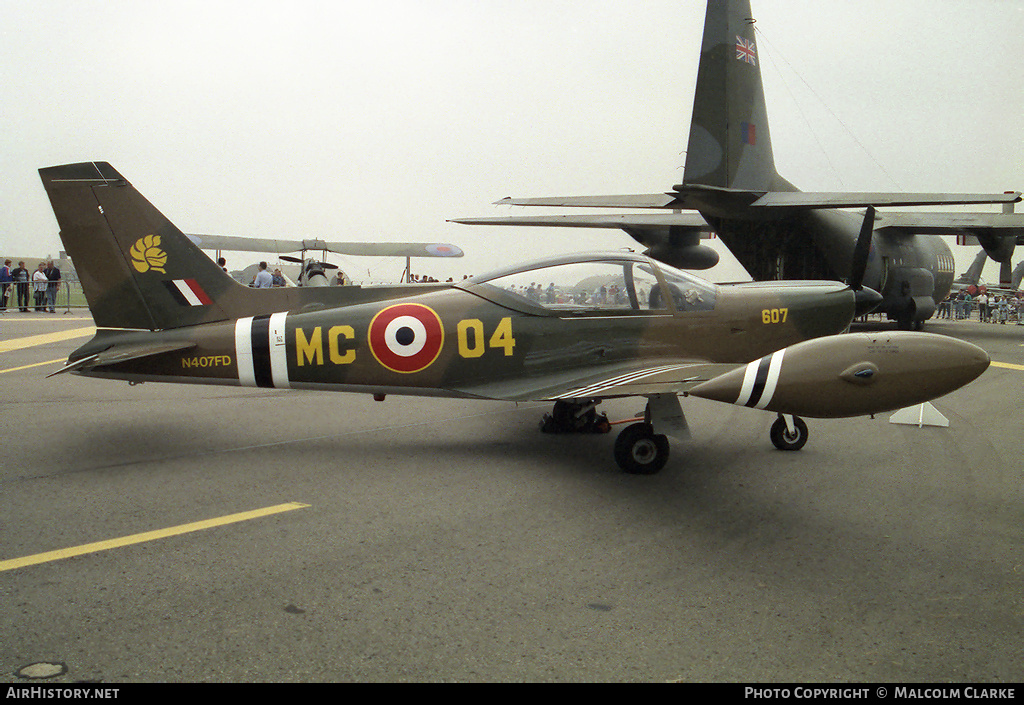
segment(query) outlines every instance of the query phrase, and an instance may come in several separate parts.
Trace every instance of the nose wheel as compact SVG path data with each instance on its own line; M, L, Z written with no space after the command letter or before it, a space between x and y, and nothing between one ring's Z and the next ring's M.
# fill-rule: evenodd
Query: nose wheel
M637 423L625 428L617 437L614 447L614 457L620 468L626 473L648 475L658 473L665 465L669 456L669 444L665 435L655 434L650 423Z
M787 418L780 414L778 419L773 424L770 431L770 437L774 445L780 450L793 451L799 450L806 444L808 437L808 431L806 423L799 417L791 416Z

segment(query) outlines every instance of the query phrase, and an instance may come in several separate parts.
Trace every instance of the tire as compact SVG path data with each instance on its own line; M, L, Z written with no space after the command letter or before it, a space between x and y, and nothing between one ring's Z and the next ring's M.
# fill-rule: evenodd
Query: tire
M800 450L806 443L808 438L808 431L806 423L800 417L793 417L793 422L794 430L791 434L787 429L785 421L780 417L773 424L771 428L770 435L772 442L779 450L792 451Z
M666 464L669 456L669 444L666 436L654 434L652 426L646 423L636 423L624 429L616 439L614 449L615 460L621 469L628 474L649 475L658 473Z
M597 419L597 413L595 408L590 409L580 416L576 414L584 405L580 403L556 401L550 416L554 430L548 432L565 433L578 433L589 431Z

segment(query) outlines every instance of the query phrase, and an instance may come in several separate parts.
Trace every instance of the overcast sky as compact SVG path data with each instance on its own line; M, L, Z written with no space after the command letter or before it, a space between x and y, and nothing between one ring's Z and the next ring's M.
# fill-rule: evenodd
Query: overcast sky
M108 160L183 231L261 237L454 242L467 252L462 261L420 260L414 268L442 279L550 253L629 246L633 241L620 232L484 228L447 224L448 217L540 214L489 205L501 197L662 192L681 180L704 15L704 0L448 0L302 1L0 0L0 175L0 257L55 254L61 249L55 221L36 172L39 167L78 161ZM1024 0L753 0L777 166L781 174L803 190L999 192L1024 189L1024 50ZM397 278L404 263L372 258L338 258L353 277ZM958 274L968 266L975 250L956 248ZM738 277L727 259L711 276L720 280ZM237 255L230 265L241 267L259 255Z

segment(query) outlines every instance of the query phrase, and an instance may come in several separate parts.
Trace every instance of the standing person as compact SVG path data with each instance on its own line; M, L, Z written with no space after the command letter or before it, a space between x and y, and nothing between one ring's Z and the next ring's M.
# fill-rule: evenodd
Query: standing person
M45 271L46 267L45 263L40 262L37 269L32 275L35 312L45 312L45 302L48 285L48 279Z
M20 312L29 312L29 287L30 273L25 266L25 261L20 261L17 268L12 271L12 277L15 283L17 302Z
M48 284L46 294L48 309L50 313L55 313L55 305L60 285L61 273L52 260L48 260L45 272L48 280Z
M267 271L267 264L265 261L261 261L258 266L259 270L254 278L253 286L256 288L273 288L273 277L270 272Z
M1003 296L999 298L998 311L999 324L1005 325L1009 317L1009 310L1010 310L1008 298L1009 297Z
M12 262L10 259L6 259L0 269L0 313L5 313L13 279L11 267Z
M943 319L950 319L950 314L951 305L953 298L953 294L951 291L939 305L938 318Z

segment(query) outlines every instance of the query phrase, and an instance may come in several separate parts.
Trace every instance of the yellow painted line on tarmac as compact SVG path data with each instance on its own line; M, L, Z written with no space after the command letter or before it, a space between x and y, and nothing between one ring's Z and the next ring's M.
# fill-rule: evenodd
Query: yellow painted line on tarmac
M0 561L0 572L14 569L127 546L255 519L303 508L311 505L295 502L291 502L269 507L157 530L33 555Z
M88 336L96 332L96 326L87 326L53 333L28 336L0 342L0 353L57 342Z
M66 358L59 358L59 359L25 365L17 367L5 369L0 369L0 374L2 374L42 366L66 362Z
M72 321L91 321L93 317L86 315L69 315L61 313L60 315L47 315L31 316L27 317L18 315L6 315L1 320L5 323L29 323L38 322L61 323Z
M996 367L1015 370L1024 371L1024 365L1022 365L992 361L990 366Z

